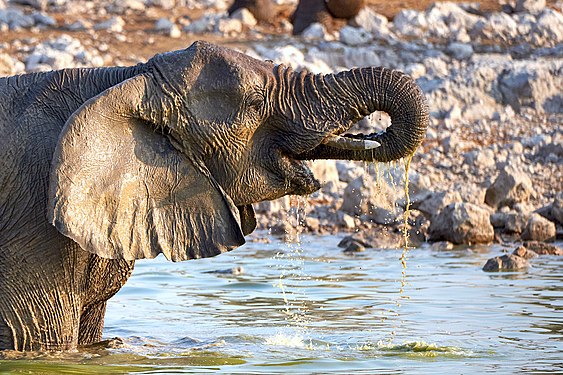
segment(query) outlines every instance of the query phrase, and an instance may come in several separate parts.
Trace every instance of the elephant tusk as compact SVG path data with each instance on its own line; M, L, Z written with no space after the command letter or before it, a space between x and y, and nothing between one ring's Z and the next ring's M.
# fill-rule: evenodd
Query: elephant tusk
M333 135L324 139L323 143L329 146L341 149L350 150L365 150L374 149L381 146L379 142L371 140L349 138L335 135Z

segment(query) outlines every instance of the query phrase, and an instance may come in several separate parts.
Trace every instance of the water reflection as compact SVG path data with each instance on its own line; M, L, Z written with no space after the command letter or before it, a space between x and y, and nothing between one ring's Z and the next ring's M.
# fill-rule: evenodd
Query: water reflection
M534 260L528 271L509 273L485 273L480 269L488 257L499 255L501 247L462 247L447 251L435 251L428 247L412 250L409 254L405 299L399 296L401 269L400 250L368 250L359 257L345 256L337 246L339 237L302 237L301 249L274 240L270 243L251 243L234 252L211 259L170 264L163 259L138 262L133 278L109 303L104 337L122 337L124 345L114 349L87 348L53 357L22 355L15 360L0 360L0 372L41 371L55 373L93 373L102 369L104 373L144 372L283 373L333 372L339 373L477 373L558 372L561 368L563 310L563 257L543 257ZM245 270L239 274L224 272L236 267Z

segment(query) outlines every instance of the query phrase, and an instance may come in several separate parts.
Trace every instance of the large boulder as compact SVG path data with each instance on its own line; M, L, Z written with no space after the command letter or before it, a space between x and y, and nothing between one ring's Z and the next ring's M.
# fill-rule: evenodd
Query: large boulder
M423 213L428 217L438 214L442 209L452 203L458 202L462 202L462 199L460 193L456 191L443 191L439 192L433 193L419 204L412 208L416 208Z
M532 193L532 183L530 179L526 174L511 167L507 167L502 170L493 183L487 190L485 196L485 203L494 208L505 206L512 207L514 204L527 201Z
M546 219L537 213L533 213L530 217L524 230L521 236L523 240L542 241L551 241L555 240L556 234L556 227L554 223Z
M455 244L465 244L488 243L494 241L494 229L490 221L490 212L485 208L469 203L452 203L444 208L438 215L434 216L429 228L429 239L435 241L446 240Z

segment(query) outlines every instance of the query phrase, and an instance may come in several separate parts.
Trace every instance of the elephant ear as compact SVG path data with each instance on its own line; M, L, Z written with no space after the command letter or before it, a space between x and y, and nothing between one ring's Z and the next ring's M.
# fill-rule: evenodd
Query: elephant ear
M238 210L202 163L176 150L167 137L156 132L154 124L144 121L138 114L146 94L149 78L139 75L111 88L82 105L66 123L55 151L51 169L48 209L49 220L60 232L74 240L84 249L105 258L130 260L155 257L161 252L171 261L210 257L230 250L245 243Z

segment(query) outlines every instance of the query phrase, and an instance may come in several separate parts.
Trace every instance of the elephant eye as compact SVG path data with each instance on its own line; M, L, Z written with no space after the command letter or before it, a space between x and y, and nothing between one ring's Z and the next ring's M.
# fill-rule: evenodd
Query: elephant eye
M252 92L247 96L246 101L247 106L259 108L263 106L265 102L265 98L263 94L259 92Z

